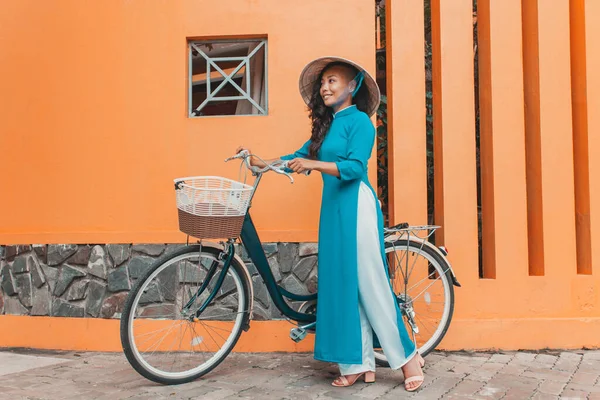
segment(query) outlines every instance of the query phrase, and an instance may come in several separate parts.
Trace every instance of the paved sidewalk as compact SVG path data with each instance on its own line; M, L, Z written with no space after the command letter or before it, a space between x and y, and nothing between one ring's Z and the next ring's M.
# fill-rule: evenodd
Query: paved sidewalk
M531 353L519 352L490 354L486 353L435 353L426 358L426 384L417 394L409 394L403 389L401 373L382 368L377 370L377 383L368 385L360 382L349 388L336 389L330 385L337 372L334 365L315 361L310 354L232 354L212 373L192 383L176 386L160 386L144 379L131 368L122 354L90 353L43 353L31 351L0 352L0 363L3 373L0 377L0 399L269 399L398 399L412 397L423 399L600 399L600 351L558 352Z

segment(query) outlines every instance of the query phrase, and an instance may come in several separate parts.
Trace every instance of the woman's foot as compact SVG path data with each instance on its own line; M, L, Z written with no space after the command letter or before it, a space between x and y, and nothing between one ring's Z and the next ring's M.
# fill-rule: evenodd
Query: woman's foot
M365 383L371 383L375 382L375 371L366 371L357 374L345 375L340 376L333 381L332 385L336 387L346 387L351 386L363 375Z
M415 391L423 384L424 380L424 375L422 369L424 365L424 360L418 352L411 360L402 367L402 369L405 379L404 381L405 389L410 392Z

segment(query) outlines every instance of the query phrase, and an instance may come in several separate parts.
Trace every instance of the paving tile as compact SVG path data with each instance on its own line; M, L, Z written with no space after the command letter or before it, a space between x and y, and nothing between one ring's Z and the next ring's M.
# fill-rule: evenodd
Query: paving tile
M0 376L0 399L129 399L133 400L152 399L188 399L192 398L221 399L293 399L297 400L328 399L376 399L380 400L413 398L434 399L530 399L542 400L587 398L600 400L600 352L566 351L554 353L502 352L497 353L437 352L428 356L425 371L426 379L422 389L415 393L406 392L402 383L402 372L378 367L376 383L367 385L360 382L349 388L333 388L330 382L339 374L336 364L318 362L309 354L260 353L256 354L234 353L212 372L190 383L174 386L159 385L145 379L131 368L122 354L83 353L78 357L71 354L38 354L34 352L29 356L54 358L61 361ZM18 354L28 356L27 351Z

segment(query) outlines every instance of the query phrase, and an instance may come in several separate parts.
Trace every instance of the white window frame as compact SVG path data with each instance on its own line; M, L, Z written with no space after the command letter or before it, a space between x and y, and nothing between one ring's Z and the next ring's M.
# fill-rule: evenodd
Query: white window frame
M201 115L192 114L197 111L201 111L205 106L211 102L238 100L247 100L258 110L258 114L229 114L220 116L237 116L260 115L267 115L268 105L268 84L267 39L243 39L237 40L228 39L226 40L218 40L196 41L189 43L189 97L188 101L189 105L189 118L204 117ZM265 105L263 109L250 95L251 80L250 77L250 59L263 47L265 60L264 67L265 97ZM192 93L193 89L192 78L192 50L197 51L206 61L206 76L207 98L196 108L192 108ZM218 42L219 43L241 43L246 42L259 43L253 51L246 56L242 57L211 57L203 51L199 45ZM223 71L216 63L220 61L239 61L239 65L229 74ZM240 95L219 97L218 93L228 82L237 89ZM234 80L239 71L245 67L246 89L242 88ZM212 89L211 85L211 69L219 72L220 76L212 79L221 82L216 88Z

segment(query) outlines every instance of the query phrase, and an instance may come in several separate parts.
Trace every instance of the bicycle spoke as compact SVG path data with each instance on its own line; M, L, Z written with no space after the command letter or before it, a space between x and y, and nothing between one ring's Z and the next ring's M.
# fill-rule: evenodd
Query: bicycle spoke
M206 328L208 328L207 331L208 333L208 329L210 329L224 341L227 340L221 336L218 332L218 331L215 330L210 327L211 326L205 325L201 320L200 323L201 324Z

